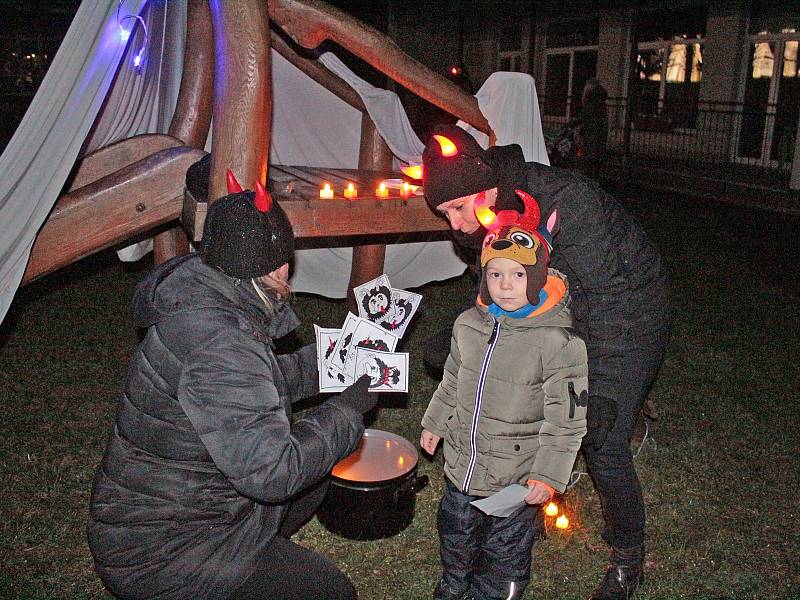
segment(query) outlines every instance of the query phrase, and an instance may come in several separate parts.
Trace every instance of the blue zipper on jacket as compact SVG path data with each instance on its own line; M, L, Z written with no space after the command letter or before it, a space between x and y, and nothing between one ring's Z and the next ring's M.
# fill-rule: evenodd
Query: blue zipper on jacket
M477 456L477 432L483 396L483 389L485 385L490 360L499 338L500 324L498 320L492 317L493 323L493 327L491 335L487 343L488 347L481 369L476 390L475 402L470 434L470 460L466 472L463 484L463 493L468 494L472 476Z

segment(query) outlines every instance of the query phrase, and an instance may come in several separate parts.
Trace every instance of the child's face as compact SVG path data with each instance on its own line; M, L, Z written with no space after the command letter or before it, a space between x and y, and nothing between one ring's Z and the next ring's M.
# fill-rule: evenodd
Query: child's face
M520 263L504 257L498 257L490 260L485 267L489 294L493 301L502 309L511 312L519 309L528 304L527 293L527 274L525 269Z

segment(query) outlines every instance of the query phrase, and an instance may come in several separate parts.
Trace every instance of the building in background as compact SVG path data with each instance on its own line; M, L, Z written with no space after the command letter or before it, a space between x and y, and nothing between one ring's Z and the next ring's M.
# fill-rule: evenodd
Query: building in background
M458 53L451 61L460 63L476 90L491 72L498 70L529 72L536 79L545 128L553 131L563 126L578 112L584 84L589 78L598 78L609 93L610 148L620 157L704 168L735 169L788 188L800 189L800 140L797 133L800 116L800 66L797 59L800 42L800 4L795 0L622 1L540 1L536 2L473 0L459 3L441 2L442 10L432 11L422 29L416 26L414 5L394 4L394 37L407 52L437 70L436 61ZM437 36L444 41L458 32L462 39L458 46L431 43Z

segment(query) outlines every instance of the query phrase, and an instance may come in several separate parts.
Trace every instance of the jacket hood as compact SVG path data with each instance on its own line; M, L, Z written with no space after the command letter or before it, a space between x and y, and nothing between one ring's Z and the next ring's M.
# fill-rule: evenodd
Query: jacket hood
M505 316L501 316L497 319L506 327L518 327L523 328L548 326L573 327L573 320L569 306L571 302L568 282L566 276L557 270L550 268L544 288L548 295L547 299L544 304L525 318L512 318ZM493 317L489 314L487 306L478 297L476 301L476 307L484 320L491 322Z
M205 264L196 252L188 255L173 258L156 267L146 278L137 285L132 302L132 313L135 325L146 328L181 312L201 310L210 308L243 313L270 337L277 338L287 334L299 325L299 321L287 303L274 301L275 312L270 314L248 280L242 280L228 276L216 269Z

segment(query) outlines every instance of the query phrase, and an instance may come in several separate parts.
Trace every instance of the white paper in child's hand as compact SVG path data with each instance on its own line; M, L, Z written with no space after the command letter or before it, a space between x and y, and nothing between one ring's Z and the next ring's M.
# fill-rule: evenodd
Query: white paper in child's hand
M322 328L315 324L314 326L317 348L317 361L319 377L319 392L338 392L343 390L346 386L344 383L345 379L343 375L335 371L329 366L329 362L334 350L336 342L340 336L341 330L330 328Z
M402 338L413 316L421 303L422 296L416 293L398 289L392 289L390 306L385 316L376 323L389 333L399 338Z
M396 346L398 339L385 331L375 324L365 319L358 318L357 322L350 341L350 347L345 354L343 373L355 380L355 372L356 356L354 350L356 348L365 348L385 352L393 352Z
M378 277L353 289L354 295L358 309L359 316L373 322L377 322L385 318L391 306L392 292L388 276L383 274Z
M356 348L355 375L356 379L365 374L370 376L369 391L382 392L408 392L408 373L409 357L408 353L383 352L360 347Z
M517 484L513 484L508 486L488 497L473 501L470 503L483 512L488 515L502 517L507 517L526 504L524 500L529 491L527 487Z

